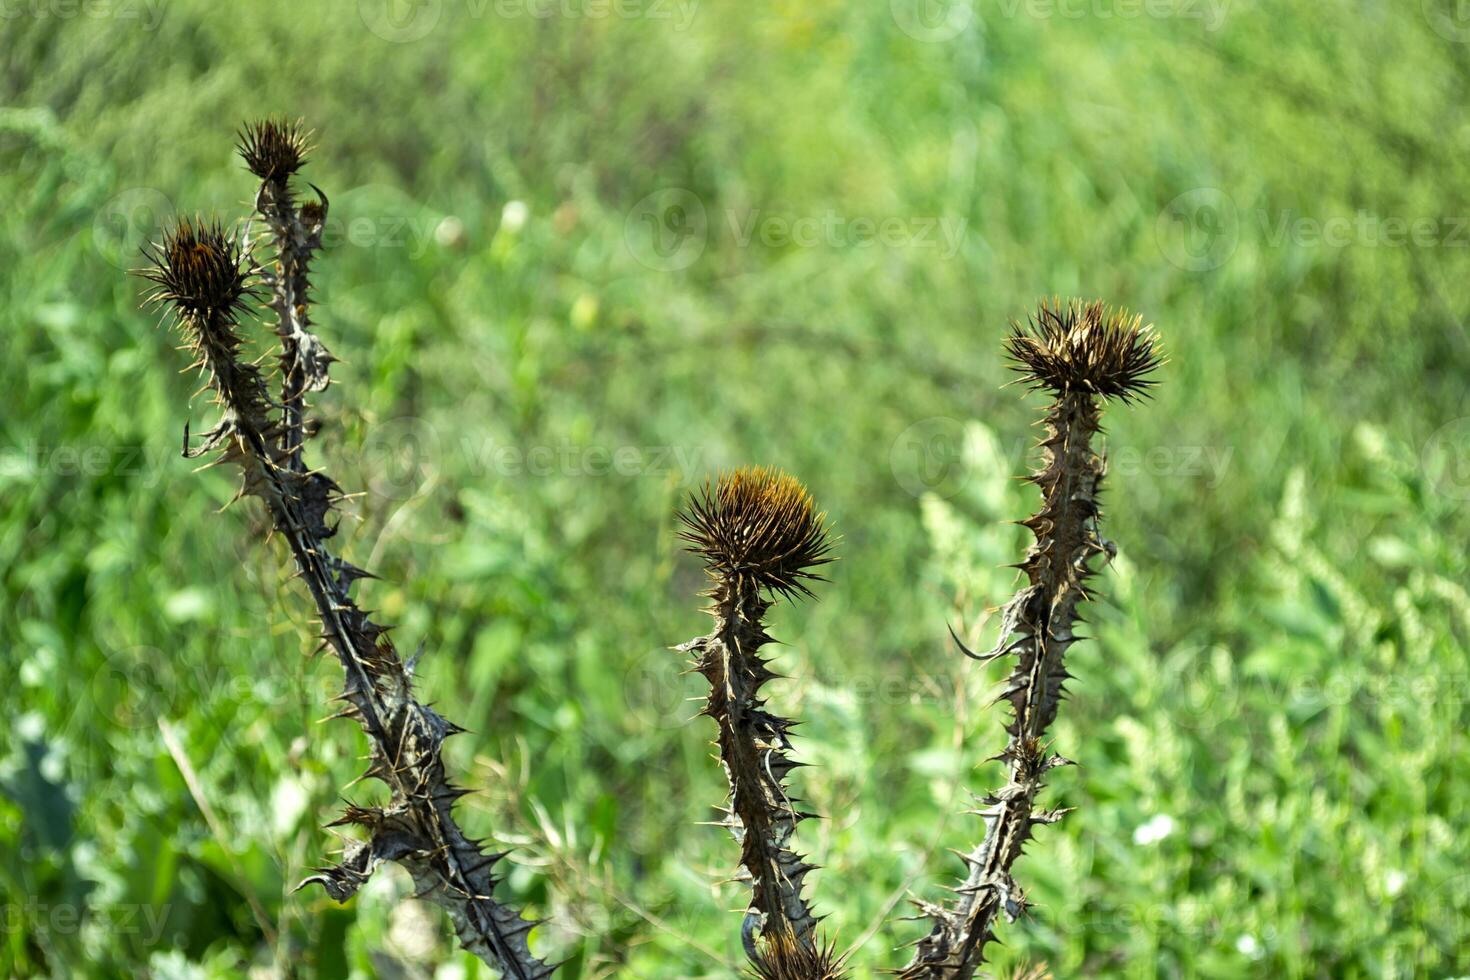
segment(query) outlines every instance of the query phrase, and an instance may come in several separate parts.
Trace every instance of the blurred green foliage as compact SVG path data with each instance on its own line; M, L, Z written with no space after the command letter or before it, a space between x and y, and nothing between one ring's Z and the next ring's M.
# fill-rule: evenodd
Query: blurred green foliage
M292 888L332 845L326 832L364 747L349 723L318 726L339 668L311 658L309 611L253 503L223 512L233 476L178 459L183 421L201 431L211 412L126 268L170 213L243 214L253 185L229 149L237 123L270 111L304 117L320 134L309 176L331 196L335 238L317 271L321 335L339 356L314 455L357 499L339 540L383 577L362 590L409 651L424 643L423 690L472 734L456 741L453 763L480 792L461 805L465 823L516 847L506 894L552 920L535 939L572 977L729 977L740 961L732 846L707 820L723 786L673 645L703 631L697 565L677 550L672 513L699 479L740 462L778 464L806 480L843 537L822 600L778 611L780 707L803 721L801 791L827 820L805 824L819 906L862 977L898 964L924 926L897 918L905 892L933 898L959 871L948 852L981 833L965 792L995 784L1002 715L985 704L998 677L956 655L945 623L984 643L988 609L1009 596L1031 494L1020 482L1037 401L1012 387L998 351L1005 324L1046 294L1104 296L1157 322L1172 356L1155 402L1111 411L1108 533L1121 547L1074 657L1075 693L1056 730L1056 749L1083 765L1058 772L1050 798L1078 809L1039 839L1018 871L1037 910L1006 930L999 966L1045 961L1061 977L1448 977L1470 970L1470 772L1466 573L1470 263L1466 162L1470 48L1448 4L1071 3L719 5L473 2L62 4L6 5L0 81L0 566L5 735L0 737L0 975L485 977L391 869L346 908Z

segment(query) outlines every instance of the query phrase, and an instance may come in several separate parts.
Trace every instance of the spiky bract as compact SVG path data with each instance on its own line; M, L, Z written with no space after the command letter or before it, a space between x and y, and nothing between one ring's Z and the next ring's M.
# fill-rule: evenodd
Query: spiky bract
M845 957L838 955L834 946L826 943L810 946L798 942L789 933L782 931L761 939L758 944L758 953L752 964L753 976L761 980L844 980L847 976L844 966Z
M289 122L283 119L267 118L248 123L239 131L237 149L252 173L263 180L283 179L295 173L306 161L310 148L310 131L305 129L301 121Z
M1026 327L1013 322L1012 332L1005 342L1006 353L1015 361L1014 369L1022 373L1032 387L1048 389L1058 395L1079 391L1124 400L1147 396L1154 381L1148 376L1162 364L1162 356L1152 326L1144 326L1141 317L1132 316L1123 310L1110 310L1101 302L1070 301L1064 306L1054 300L1049 303L1044 300Z
M242 263L240 249L218 222L184 218L164 234L162 242L145 246L144 253L152 266L138 273L161 287L148 298L150 302L172 304L183 317L221 317L231 322L248 292L248 272Z
M192 367L202 368L211 380L218 402L227 409L226 417L206 435L204 452L219 446L243 424L262 432L271 429L268 394L262 374L253 362L241 356L242 340L237 330L237 318L252 290L249 274L242 261L239 248L219 223L185 218L166 231L161 242L144 246L144 254L151 265L135 273L159 286L147 299L153 304L172 306L180 329L196 359Z
M713 486L707 483L680 518L687 529L680 534L692 550L704 559L712 577L723 580L750 580L762 589L787 596L812 594L805 582L822 578L810 569L829 562L830 540L824 514L816 512L811 496L798 480L774 468L744 467L721 475Z

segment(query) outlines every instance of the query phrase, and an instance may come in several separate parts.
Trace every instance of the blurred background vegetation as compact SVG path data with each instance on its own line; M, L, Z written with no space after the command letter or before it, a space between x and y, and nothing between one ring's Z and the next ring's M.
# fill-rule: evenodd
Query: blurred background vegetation
M724 788L675 645L704 631L698 565L676 547L674 511L706 475L740 463L778 464L805 479L843 537L821 600L779 609L779 706L803 721L798 788L825 820L803 826L820 910L861 977L901 963L924 925L899 920L906 894L936 898L981 830L966 793L997 784L1002 712L985 706L1000 676L957 655L945 624L981 644L1014 580L1032 489L1022 483L1038 400L1012 387L998 351L1006 324L1049 294L1104 297L1156 321L1171 353L1155 402L1109 411L1109 536L1118 542L1055 743L1082 766L1057 772L1049 798L1078 809L1039 838L1018 870L1037 909L1005 931L997 968L1044 962L1060 977L1451 977L1470 971L1470 706L1465 541L1470 525L1470 200L1470 28L1449 3L1066 0L719 5L703 0L372 0L343 4L27 0L0 6L0 405L0 706L0 975L486 977L392 869L345 908L294 886L334 844L319 825L336 815L364 744L351 724L317 725L340 668L308 653L311 614L254 502L223 512L234 477L178 458L184 420L200 432L212 414L127 268L172 213L244 214L254 185L230 149L238 123L269 112L303 117L319 134L308 176L332 197L332 243L317 265L320 334L339 357L313 456L359 498L339 540L383 578L361 590L411 652L421 641L425 693L467 728L451 762L479 792L460 805L465 823L515 848L505 895L552 919L534 939L571 977L728 978L740 963L733 846L708 820Z

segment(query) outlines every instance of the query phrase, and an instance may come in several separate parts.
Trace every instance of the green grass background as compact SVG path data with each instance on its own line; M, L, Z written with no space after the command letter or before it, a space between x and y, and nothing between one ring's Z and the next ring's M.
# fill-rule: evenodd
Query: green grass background
M451 764L479 792L461 804L464 823L515 848L504 896L551 920L533 939L571 977L730 977L740 966L733 845L707 821L724 788L675 645L704 631L698 566L678 549L673 514L695 485L724 466L774 463L804 478L843 537L820 601L779 608L777 708L803 720L798 790L825 819L802 827L817 904L860 977L901 964L923 924L900 920L905 894L937 898L980 831L966 792L996 785L1003 713L986 705L1000 675L956 654L946 624L983 643L1014 581L1032 489L1021 482L1039 399L1011 386L998 348L1007 323L1050 294L1106 297L1156 322L1171 355L1154 402L1110 409L1107 535L1118 542L1054 743L1081 766L1057 772L1048 798L1077 810L1041 835L1017 870L1035 913L1004 929L997 970L1044 962L1060 977L1450 977L1470 973L1470 675L1465 545L1470 513L1470 200L1470 28L1433 1L917 4L913 1L540 7L447 0L341 3L9 4L0 23L0 707L0 975L487 977L389 868L345 908L294 886L335 845L320 825L337 813L365 746L350 723L320 725L339 667L307 656L310 612L254 502L227 509L234 477L178 458L183 423L203 431L212 412L126 268L170 213L243 214L254 187L230 148L237 123L270 111L307 119L320 144L306 175L331 196L335 240L317 264L319 332L339 357L312 453L357 498L339 540L381 576L361 593L423 658L424 695L474 734L455 740ZM887 224L888 238L865 244L858 220ZM928 225L961 229L951 249Z

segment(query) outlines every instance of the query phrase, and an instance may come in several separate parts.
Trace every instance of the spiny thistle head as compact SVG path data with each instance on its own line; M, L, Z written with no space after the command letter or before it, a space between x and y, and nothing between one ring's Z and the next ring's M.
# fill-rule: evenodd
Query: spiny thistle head
M248 272L242 265L239 247L218 222L184 218L164 234L162 242L144 247L144 254L151 266L138 274L160 286L149 298L150 303L171 303L184 319L208 318L213 315L233 319L248 291Z
M1008 980L1056 980L1047 963L1043 962L1038 964L1022 963L1014 966L1008 974L1002 975Z
M306 161L310 146L310 133L300 121L290 122L280 119L269 118L247 123L240 132L237 150L252 173L263 180L281 179L296 173Z
M761 588L790 597L795 594L813 595L804 582L821 578L809 570L829 561L830 542L824 514L818 513L809 494L798 480L774 468L744 467L721 475L713 486L707 483L680 518L686 529L680 533L690 550L703 558L711 575L718 579L748 579Z
M1163 363L1155 331L1123 310L1110 310L1101 302L1070 301L1064 306L1055 300L1042 303L1026 327L1016 323L1005 343L1006 351L1031 387L1048 389L1059 395L1071 392L1084 392L1127 401L1135 397L1146 397L1154 381L1148 376Z
M845 980L844 957L838 956L833 946L821 945L813 949L800 944L786 931L782 930L760 940L760 956L753 964L755 977L759 980Z

